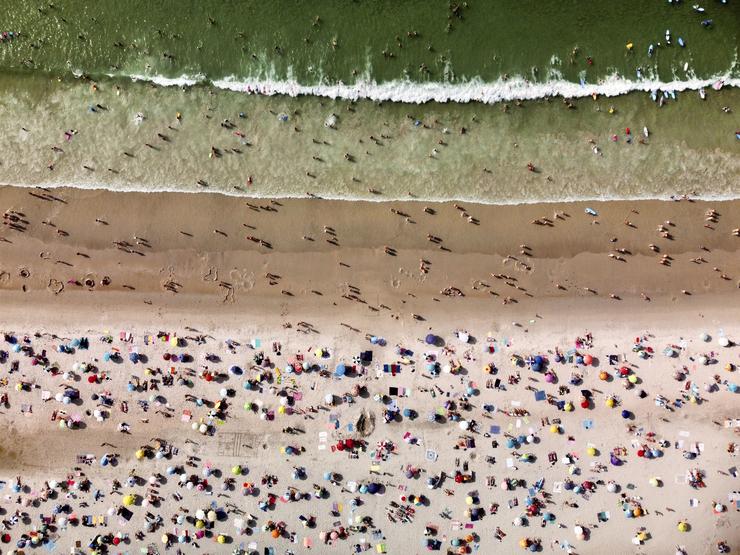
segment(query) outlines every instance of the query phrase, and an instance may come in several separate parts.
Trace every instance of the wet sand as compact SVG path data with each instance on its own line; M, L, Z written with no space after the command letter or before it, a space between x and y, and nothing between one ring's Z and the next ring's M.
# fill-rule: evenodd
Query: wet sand
M643 294L663 306L680 306L696 295L737 296L740 280L739 238L732 233L740 226L740 202L634 202L578 203L510 206L411 202L381 203L310 200L248 200L217 195L170 193L119 193L65 189L52 190L5 188L0 193L3 209L19 212L18 230L4 225L0 287L9 292L44 293L50 300L88 298L103 301L110 291L134 291L155 306L165 306L186 295L214 305L265 302L340 312L354 303L360 303L372 318L408 320L413 313L424 319L436 307L449 311L466 300L483 303L498 314L517 309L532 312L547 299L597 297L607 309ZM584 213L587 206L598 212L598 217Z

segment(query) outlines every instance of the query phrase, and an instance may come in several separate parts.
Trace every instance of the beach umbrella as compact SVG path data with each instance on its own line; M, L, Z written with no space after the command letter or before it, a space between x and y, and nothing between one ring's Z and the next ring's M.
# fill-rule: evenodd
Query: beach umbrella
M728 338L724 336L720 336L718 339L718 344L722 347L726 347L730 346L731 342Z
M463 420L462 419L459 423L459 428L462 430L468 430L469 426L469 424L467 421Z
M577 526L574 527L574 534L576 537L580 537L584 536L584 531L582 527L577 525Z
M687 532L688 530L688 524L684 521L682 521L678 523L677 527L680 532Z
M240 375L244 372L243 371L239 366L233 365L229 367L229 373L233 374L234 375Z
M434 344L435 343L437 339L435 335L431 334L428 334L425 339L425 342L430 345Z
M523 538L519 540L519 546L523 548L527 548L529 544L529 543L528 539L524 538Z
M340 377L345 375L346 371L346 365L343 363L341 363L336 366L335 371L335 376Z
M465 343L468 343L470 338L469 334L466 332L461 332L458 334L458 338L461 342Z
M587 409L590 405L589 401L585 399L583 399L580 404L581 408Z
M632 374L628 376L628 382L632 384L636 384L638 380L638 379L637 375L633 374Z
M130 506L134 504L135 500L135 496L131 494L127 494L129 495L124 496L122 500L122 503L126 506Z
M550 426L550 432L554 434L556 434L560 433L560 428L558 425L554 424Z
M207 514L207 520L210 522L215 522L217 519L217 515L215 511L214 510L210 510Z
M373 495L379 492L380 488L379 484L375 483L372 483L368 484L368 493Z
M555 379L555 375L553 373L549 372L545 374L545 381L548 383L553 383Z
M587 450L587 454L590 456L595 456L597 455L597 451L596 448L592 447L589 447Z
M135 452L135 456L137 460L140 460L144 458L146 454L144 450L143 449L139 449Z
M205 523L203 520L199 519L197 521L196 519L195 525L194 525L196 529L202 529L205 527Z
M636 507L632 512L633 516L638 517L642 515L642 510L640 507Z
M279 538L280 534L279 530L277 529L273 529L271 532L271 537L276 539Z
M466 496L465 501L466 505L472 505L474 502L474 498L471 496Z
M660 485L660 482L658 478L653 477L649 479L650 486L657 487Z
M592 355L588 354L586 354L583 358L584 364L586 365L590 365L593 363L593 359Z
M584 363L584 360L582 356L578 355L577 357L576 355L576 364L581 365L585 364Z
M242 467L239 465L234 465L231 470L232 474L237 476L242 474Z
M609 374L605 371L601 371L599 374L599 379L603 381L605 381L609 378Z
M607 491L611 493L615 493L617 491L618 487L616 483L610 481L607 485Z
M630 411L626 410L622 410L621 414L622 418L627 419L631 416L631 415Z
M574 410L574 407L572 403L568 402L567 402L564 407L564 409L566 412L570 412Z

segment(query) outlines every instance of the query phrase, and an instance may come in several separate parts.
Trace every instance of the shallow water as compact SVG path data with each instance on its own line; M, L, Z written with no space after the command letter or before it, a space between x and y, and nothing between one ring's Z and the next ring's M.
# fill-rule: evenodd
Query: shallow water
M495 203L512 203L572 199L619 198L661 198L691 192L715 198L737 198L740 167L735 132L740 126L737 115L723 113L720 106L740 104L740 91L734 88L710 93L704 102L694 93L684 93L660 109L644 92L609 99L576 99L570 109L559 99L505 105L429 103L420 106L394 103L352 102L311 97L294 98L246 95L199 86L183 90L127 81L91 83L79 79L57 80L38 75L7 75L0 76L0 149L4 183L14 184L143 190L213 191L266 197L317 196L333 198L384 200L413 197L433 200L456 199ZM337 128L326 128L325 121L334 113ZM650 131L645 145L638 142L645 126ZM236 125L232 130L220 126L226 118ZM536 172L527 171L527 162L535 164ZM63 132L75 129L67 139Z

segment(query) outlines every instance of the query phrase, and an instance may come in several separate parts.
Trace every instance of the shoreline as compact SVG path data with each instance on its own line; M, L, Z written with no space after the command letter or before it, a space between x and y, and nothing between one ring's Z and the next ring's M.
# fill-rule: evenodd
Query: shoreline
M254 194L254 191L233 191L202 188L194 190L189 190L176 187L151 189L141 188L114 188L119 185L97 185L49 183L29 184L0 182L0 188L15 187L45 191L77 189L87 191L106 193L163 194L213 195L246 200L309 200L353 203L354 202L383 203L416 203L449 204L455 202L463 202L485 206L509 206L513 207L531 205L545 206L569 204L627 202L676 202L683 201L709 203L715 202L722 203L740 200L740 191L735 195L724 196L696 195L691 194L677 195L673 198L663 196L659 197L615 197L611 198L601 197L581 197L553 199L515 199L505 200L477 199L460 196L445 198L420 198L416 196L409 196L396 198L380 194L368 197L360 196L354 198L345 196L287 196L268 194L264 195Z

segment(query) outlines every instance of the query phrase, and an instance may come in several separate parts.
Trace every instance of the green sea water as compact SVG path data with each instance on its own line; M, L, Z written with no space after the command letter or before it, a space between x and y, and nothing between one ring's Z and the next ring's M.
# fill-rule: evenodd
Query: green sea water
M508 0L315 0L157 0L61 0L45 1L7 0L0 11L0 31L21 33L21 37L0 44L0 69L25 69L58 74L74 70L97 76L110 73L121 75L201 76L213 80L232 76L238 80L293 80L305 84L351 82L363 79L381 83L402 80L457 83L474 78L493 83L503 76L520 76L539 83L554 79L594 83L615 72L633 79L639 66L645 74L662 81L738 73L736 65L740 32L740 1L700 0L707 12L698 15L687 1L672 3L663 0L578 1ZM673 44L666 46L665 30L671 30ZM648 57L648 45L656 45L655 55ZM711 28L702 27L701 20L712 19ZM676 44L678 37L685 39L685 49Z

